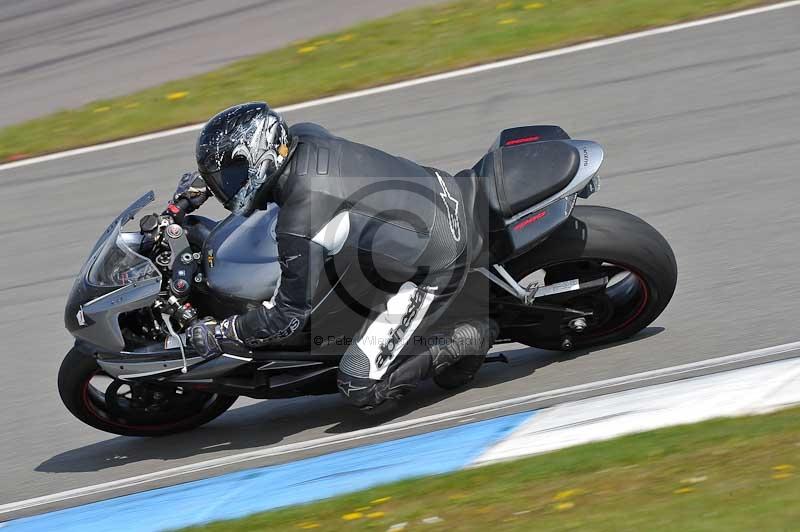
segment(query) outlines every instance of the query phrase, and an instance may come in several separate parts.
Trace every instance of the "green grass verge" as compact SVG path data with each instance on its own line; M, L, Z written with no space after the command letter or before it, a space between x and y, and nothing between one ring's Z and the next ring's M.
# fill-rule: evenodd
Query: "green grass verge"
M392 524L408 522L407 530L443 531L460 530L491 531L570 530L615 531L624 530L707 531L797 530L800 519L800 426L800 409L795 408L768 415L719 420L659 430L576 447L534 457L441 476L405 481L315 503L263 513L239 520L220 522L191 530L230 532L258 530L387 530ZM436 517L441 521L424 525L421 520Z
M701 17L713 13L767 3L763 0L476 0L463 0L435 7L413 9L393 16L355 26L339 33L326 35L243 60L206 74L175 81L122 97L94 102L79 109L67 110L0 130L0 161L67 149L203 121L226 106L245 101L266 100L274 106L292 103L526 53Z

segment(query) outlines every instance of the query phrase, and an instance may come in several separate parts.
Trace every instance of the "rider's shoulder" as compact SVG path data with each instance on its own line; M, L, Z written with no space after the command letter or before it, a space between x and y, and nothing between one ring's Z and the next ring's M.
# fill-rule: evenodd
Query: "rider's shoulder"
M333 139L337 138L321 125L309 122L302 122L290 126L289 130L292 137L296 137L308 139L315 138Z

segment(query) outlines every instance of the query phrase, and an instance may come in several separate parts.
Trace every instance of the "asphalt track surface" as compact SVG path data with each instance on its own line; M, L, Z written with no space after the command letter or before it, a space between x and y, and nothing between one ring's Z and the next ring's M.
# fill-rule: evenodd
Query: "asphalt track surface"
M409 410L396 419L410 419L573 385L790 342L799 338L795 316L800 287L797 275L800 184L800 121L797 114L800 88L800 6L604 47L503 69L289 113L289 121L317 120L341 135L453 171L474 163L503 127L531 123L558 123L575 137L599 140L608 151L600 191L588 201L634 212L656 226L673 245L681 274L673 303L646 332L629 343L566 356L523 348L505 350L512 363L487 365L471 389L450 395L427 385L409 399ZM265 402L241 400L234 410L193 433L153 440L113 437L79 424L60 404L55 387L58 364L71 342L61 323L65 297L90 245L110 219L142 192L154 186L164 199L181 171L191 167L194 134L186 134L0 172L0 270L0 332L4 378L1 391L0 504L260 448L292 443L369 426L373 421L351 410L336 396Z
M358 22L383 16L415 6L433 4L438 0L256 0L173 0L169 2L145 0L2 0L0 7L0 127L66 108L75 107L97 99L120 95L167 81L205 72L253 54L284 46L290 42L338 30Z

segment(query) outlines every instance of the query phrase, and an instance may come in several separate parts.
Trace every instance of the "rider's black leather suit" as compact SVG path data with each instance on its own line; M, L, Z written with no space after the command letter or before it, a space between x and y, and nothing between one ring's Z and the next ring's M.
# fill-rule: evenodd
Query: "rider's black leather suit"
M326 129L311 123L292 126L293 151L271 197L280 207L276 230L282 275L273 300L237 319L237 334L251 347L283 342L308 322L326 256L337 255L336 259L354 263L373 277L376 285L385 287L378 300L365 302L373 311L350 344L340 364L338 384L342 393L358 406L370 406L404 393L430 372L431 362L405 363L420 354L432 356L419 339L441 315L463 285L470 259L480 245L478 233L468 222L474 199L474 184L471 179L460 180L445 173L330 134Z

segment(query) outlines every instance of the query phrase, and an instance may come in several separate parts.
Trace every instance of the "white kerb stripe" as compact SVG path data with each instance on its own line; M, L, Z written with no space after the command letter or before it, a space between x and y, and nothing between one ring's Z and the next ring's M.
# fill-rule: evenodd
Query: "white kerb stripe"
M711 17L593 41L581 44L457 70L377 87L275 108L280 112L290 112L411 87L455 78L559 56L607 46L652 36L664 34L793 7L800 6L800 0L793 0L784 2ZM123 146L199 130L205 123L201 123L101 144L46 155L0 165L0 171Z

